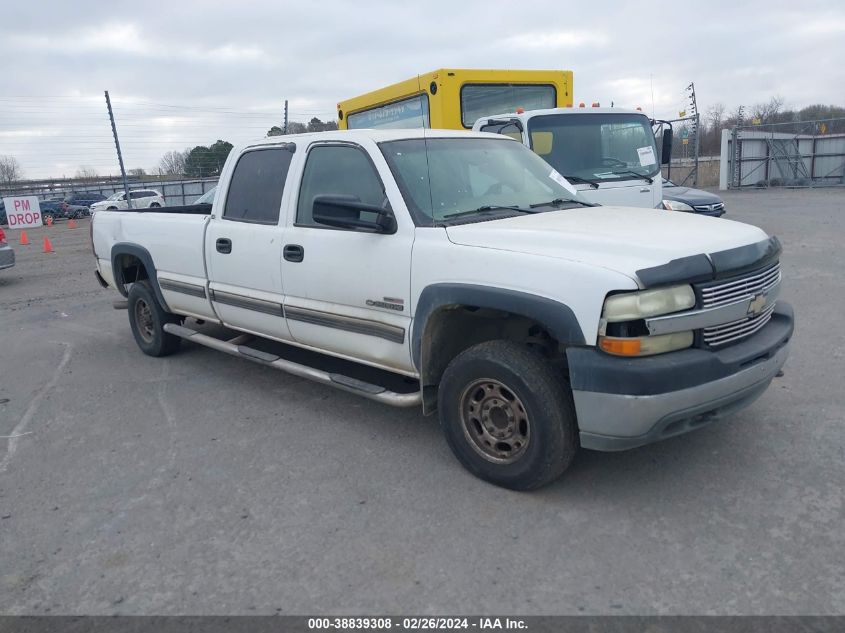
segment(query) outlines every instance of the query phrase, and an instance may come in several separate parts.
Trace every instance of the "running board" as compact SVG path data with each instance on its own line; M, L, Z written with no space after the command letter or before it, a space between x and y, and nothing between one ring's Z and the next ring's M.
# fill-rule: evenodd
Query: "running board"
M322 371L308 366L286 360L276 355L239 344L241 337L237 337L227 342L201 333L195 330L173 323L166 323L163 328L165 332L204 346L241 358L284 371L293 375L311 380L379 402L397 407L410 407L420 405L422 401L420 391L406 394L389 391L384 387L366 382L344 375Z

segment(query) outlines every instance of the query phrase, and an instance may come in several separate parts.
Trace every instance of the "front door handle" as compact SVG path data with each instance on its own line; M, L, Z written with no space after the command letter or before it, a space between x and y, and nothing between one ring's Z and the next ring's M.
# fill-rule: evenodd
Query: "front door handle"
M219 253L226 254L230 254L232 249L232 243L230 239L226 238L218 238L216 241L216 249Z
M284 246L283 251L283 256L285 260L292 262L302 262L304 258L304 249L302 246L294 244L289 244Z

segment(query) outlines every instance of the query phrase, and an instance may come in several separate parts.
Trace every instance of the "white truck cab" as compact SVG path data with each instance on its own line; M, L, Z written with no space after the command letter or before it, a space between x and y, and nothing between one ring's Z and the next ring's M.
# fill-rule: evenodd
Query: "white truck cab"
M660 168L660 160L650 119L640 111L611 108L557 108L517 112L482 117L473 124L473 131L491 132L511 136L533 150L567 179L586 201L603 205L662 208L662 182ZM668 151L661 154L668 159Z

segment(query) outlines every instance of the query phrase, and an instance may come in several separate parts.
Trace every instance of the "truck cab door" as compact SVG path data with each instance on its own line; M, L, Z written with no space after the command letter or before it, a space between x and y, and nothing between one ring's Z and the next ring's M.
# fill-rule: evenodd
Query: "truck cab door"
M247 150L239 158L227 187L221 193L225 198L218 207L222 217L211 217L206 234L205 250L208 267L210 297L213 307L223 325L283 341L291 338L283 314L284 292L281 272L283 227L279 221L281 208L285 205L288 195L285 184L294 149L292 144L269 146Z
M299 344L342 357L346 356L395 371L413 374L409 338L410 272L414 227L408 214L396 215L396 232L388 233L331 227L313 221L313 201L316 196L338 196L387 209L404 207L404 202L392 178L382 179L374 161L378 161L384 173L390 173L374 144L372 155L356 144L342 142L312 143L305 160L295 215L284 236L283 278L286 290L285 313L292 337Z

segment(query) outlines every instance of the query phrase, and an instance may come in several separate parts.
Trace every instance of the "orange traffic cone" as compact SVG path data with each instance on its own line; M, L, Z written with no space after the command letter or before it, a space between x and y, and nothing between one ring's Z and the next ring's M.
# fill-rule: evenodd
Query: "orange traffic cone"
M43 246L43 252L46 253L55 253L50 240L48 237L44 237Z
M73 229L77 228L77 224L75 219L71 218L68 222L68 229Z
M28 245L31 243L30 242L26 233L26 231L22 230L20 234L20 245Z
M49 215L46 219L46 226L51 227L53 223L53 218L50 216Z

